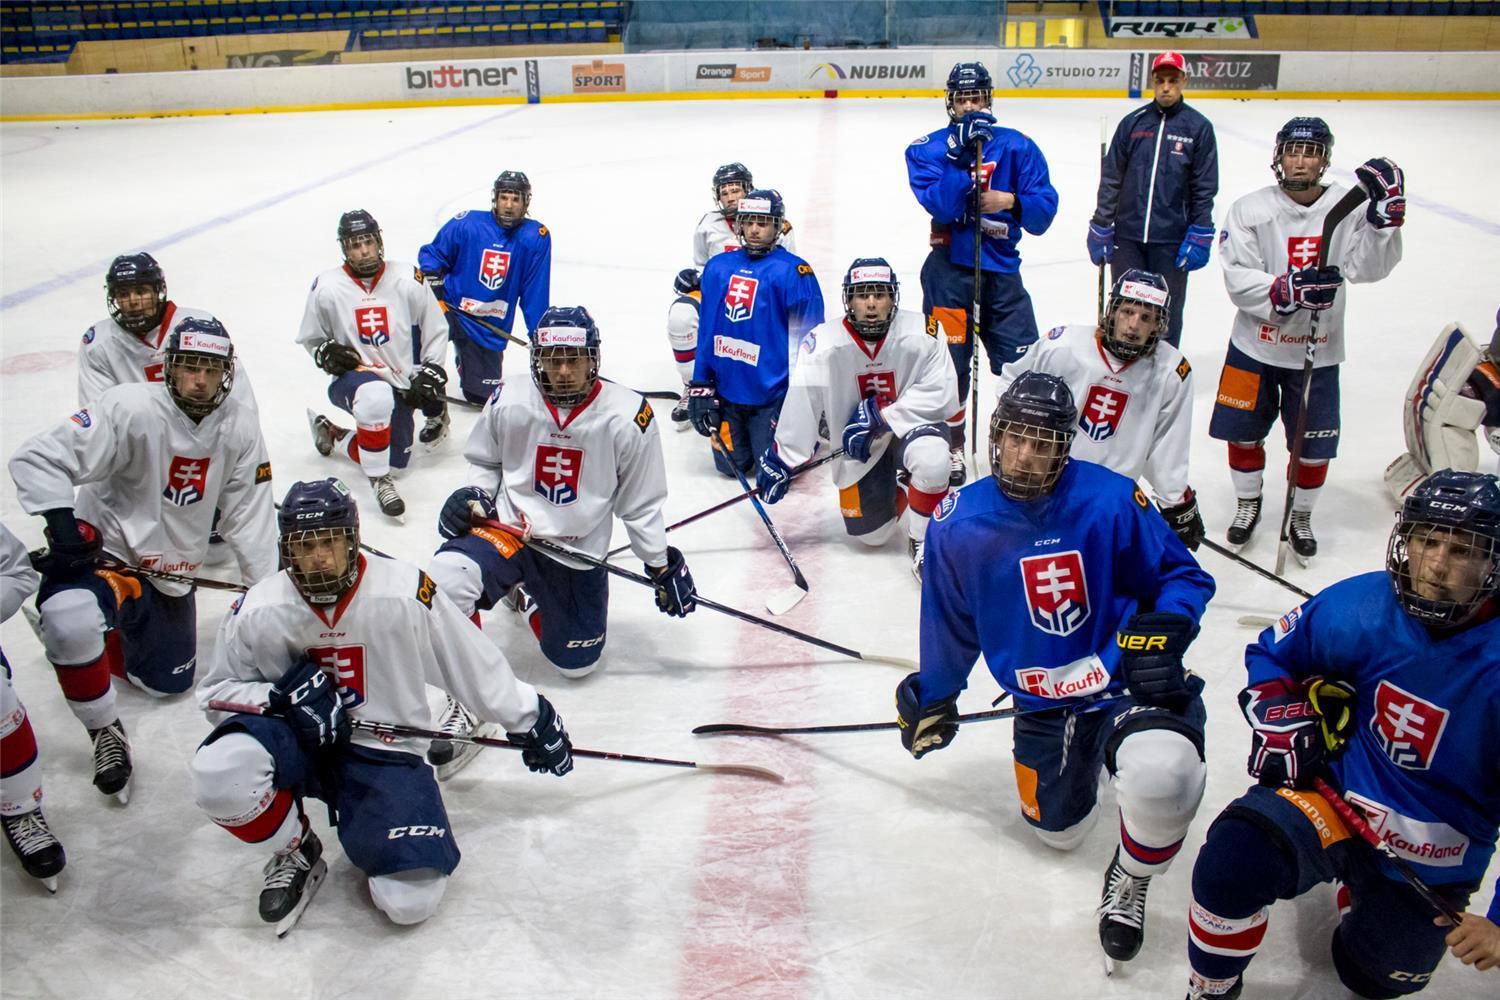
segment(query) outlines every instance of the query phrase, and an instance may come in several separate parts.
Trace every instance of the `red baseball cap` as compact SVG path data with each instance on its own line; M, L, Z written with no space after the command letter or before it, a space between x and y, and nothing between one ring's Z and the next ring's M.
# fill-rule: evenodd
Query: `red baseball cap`
M1181 53L1168 51L1160 54L1153 61L1151 69L1153 76L1157 71L1165 68L1185 74L1185 59Z

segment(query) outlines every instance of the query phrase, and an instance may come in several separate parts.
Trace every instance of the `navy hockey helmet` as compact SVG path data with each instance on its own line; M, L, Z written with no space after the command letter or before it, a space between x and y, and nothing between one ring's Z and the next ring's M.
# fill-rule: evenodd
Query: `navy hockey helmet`
M346 212L341 215L337 229L337 238L343 253L345 262L350 272L359 277L370 277L378 272L383 262L383 240L378 222L368 211L361 209ZM376 252L374 257L356 262L350 255L351 244L366 237L374 237Z
M866 342L877 342L888 333L895 319L899 301L899 281L894 271L884 258L859 258L852 262L843 278L842 293L846 322ZM862 293L878 292L883 290L890 295L890 304L883 317L871 317L861 309L856 308L854 297Z
M544 398L555 406L574 407L587 399L597 386L600 351L600 335L597 325L584 306L552 306L545 311L536 327L530 334L531 348L530 363L533 379Z
M1418 484L1406 497L1389 540L1386 566L1399 601L1410 616L1427 625L1448 626L1461 624L1500 592L1500 482L1495 475L1446 469L1437 471Z
M713 174L712 192L715 205L727 220L735 215L735 207L733 203L726 207L723 203L723 189L726 184L739 184L741 197L753 189L754 184L751 172L745 165L739 162L732 162L719 166Z
M1126 271L1117 279L1111 291L1102 324L1102 345L1117 359L1128 362L1147 356L1153 352L1160 337L1168 331L1170 297L1166 281L1160 274L1133 268ZM1136 326L1132 326L1122 337L1118 325L1118 310L1126 302L1144 305L1154 316L1151 327L1140 342L1127 338L1140 335Z
M228 397L233 384L235 365L233 344L224 326L215 318L186 317L176 324L169 335L164 348L164 377L170 396L181 410L196 421L201 420L220 406ZM206 395L211 384L213 390L211 395Z
M1319 181L1331 161L1334 138L1326 122L1319 117L1295 117L1288 121L1276 134L1272 168L1279 184L1284 190L1299 191L1308 189ZM1289 148L1294 151L1320 156L1323 162L1316 175L1312 177L1287 178L1282 162L1283 157Z
M508 229L517 226L525 216L531 203L532 189L529 179L523 171L505 170L498 175L492 187L492 213L501 226ZM508 212L502 213L499 207L499 197L502 192L511 192L520 196L522 202L520 214Z
M109 315L122 328L138 336L154 328L161 322L167 300L167 292L164 274L159 264L149 253L140 253L117 256L111 263L105 275L106 298ZM124 289L144 287L154 290L154 301L143 307L138 307L133 303L126 309L120 302Z
M1068 460L1070 446L1076 430L1077 412L1072 394L1065 381L1055 375L1026 370L1002 394L990 422L990 448L991 470L1004 494L1014 500L1030 500L1048 493L1058 480Z
M961 97L971 97L977 95L981 97L985 108L989 108L992 104L993 82L989 71L981 62L962 62L954 65L949 74L946 83L945 103L950 119L957 120L963 116L955 111L955 101Z
M278 510L278 549L282 568L287 570L296 589L311 603L333 604L352 587L358 575L359 516L356 502L343 482L335 477L321 480L295 482L288 491Z
M765 256L775 248L782 232L785 216L784 202L779 192L773 189L754 189L744 196L737 205L735 227L743 248L752 257ZM744 230L746 221L770 221L771 233L769 243L752 243L746 236Z

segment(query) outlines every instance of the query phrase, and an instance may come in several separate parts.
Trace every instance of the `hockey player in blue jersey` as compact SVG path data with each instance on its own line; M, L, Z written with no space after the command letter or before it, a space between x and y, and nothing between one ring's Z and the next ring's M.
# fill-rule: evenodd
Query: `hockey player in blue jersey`
M701 279L702 313L699 326L693 377L688 389L689 415L695 429L706 438L717 434L728 454L714 446L714 464L722 474L731 475L733 466L748 474L773 440L777 417L789 383L791 356L805 334L824 321L824 304L819 286L810 264L778 244L785 217L784 203L778 191L756 189L739 201L735 219L742 247L713 256L704 267Z
M441 227L434 239L419 250L417 265L447 313L464 398L482 404L499 384L506 340L497 330L512 333L518 302L525 315L527 330L535 329L550 300L551 246L549 228L526 216L531 200L531 185L524 172L507 170L498 175L492 190L492 206L490 212L461 211Z
M1033 140L1016 130L999 126L991 110L991 74L981 62L955 64L945 85L949 124L911 142L905 153L910 189L932 220L931 249L921 271L923 307L930 333L946 336L958 375L960 401L970 395L971 325L969 314L974 298L974 146L982 142L980 207L980 265L983 272L980 333L994 375L1039 336L1031 302L1021 278L1018 245L1024 231L1040 236L1051 226L1058 209L1058 194L1051 184L1047 162ZM948 422L952 439L952 485L961 485L967 476L963 459L965 410Z
M1253 731L1249 770L1260 782L1218 815L1195 862L1188 944L1191 998L1240 996L1243 975L1266 933L1270 905L1337 879L1341 918L1331 940L1332 963L1342 984L1361 997L1394 998L1423 990L1448 945L1462 961L1483 969L1500 967L1500 892L1484 916L1468 912L1453 929L1378 855L1346 826L1311 780L1323 775L1427 884L1461 911L1478 888L1494 852L1500 818L1500 553L1500 482L1492 475L1442 469L1408 494L1388 543L1386 569L1337 582L1285 616L1245 651L1249 684L1239 698Z
M1151 877L1166 870L1178 852L1204 792L1202 680L1184 671L1183 657L1215 585L1133 482L1099 465L1068 458L1077 415L1067 384L1055 375L1024 371L1003 394L990 423L991 475L945 498L926 533L920 620L920 670L900 682L896 695L902 743L917 758L948 745L958 733L956 701L981 654L993 676L1023 710L1051 709L1015 720L1014 761L1022 814L1044 844L1061 851L1078 848L1096 820L1099 768L1106 767L1118 791L1120 841L1107 871L1099 914L1100 940L1110 961L1133 959L1143 942L1146 894Z

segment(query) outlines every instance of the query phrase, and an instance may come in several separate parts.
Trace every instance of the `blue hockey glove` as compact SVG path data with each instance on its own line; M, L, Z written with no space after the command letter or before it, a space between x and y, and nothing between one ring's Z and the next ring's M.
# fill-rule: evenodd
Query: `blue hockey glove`
M1116 642L1121 651L1120 665L1123 679L1132 696L1145 704L1181 710L1195 693L1188 681L1183 664L1183 654L1200 629L1185 615L1167 612L1149 612L1134 615L1127 624L1117 632Z
M941 749L953 741L958 730L956 695L932 704L923 704L920 690L918 673L912 673L902 680L896 691L899 730L903 746L917 759L932 751Z
M674 279L674 290L680 295L687 295L700 289L701 276L696 268L686 268L679 271Z
M320 343L315 349L313 357L317 366L334 377L340 377L360 367L363 362L358 352L351 347L331 340Z
M1252 746L1247 765L1248 773L1266 787L1306 788L1311 786L1313 776L1320 773L1326 761L1328 748L1321 729L1319 713L1303 686L1287 678L1279 678L1243 689L1238 698L1241 709L1252 728Z
M975 145L987 143L993 139L992 126L996 124L996 118L988 111L979 110L969 112L959 121L950 125L945 156L957 166L968 168L974 165Z
M571 743L562 721L549 701L538 693L538 717L536 723L526 733L507 733L507 739L522 747L522 760L531 771L539 773L548 772L558 776L564 776L572 770L573 764Z
M1213 228L1194 225L1189 227L1179 248L1175 264L1179 270L1194 271L1207 265L1215 232Z
M722 419L722 405L714 384L709 381L691 381L687 389L689 411L689 418L695 430L704 437L709 437L718 429Z
M1366 210L1367 221L1376 228L1399 228L1404 222L1406 203L1404 195L1404 173L1395 163L1387 158L1372 158L1355 169L1356 176L1369 193L1369 199Z
M1115 250L1114 236L1115 228L1113 224L1104 224L1091 220L1087 240L1087 246L1090 259L1093 265L1097 267L1110 261Z
M645 566L646 571L654 583L657 607L665 614L676 617L684 617L696 609L696 586L679 548L669 546L667 550L667 564L662 567Z
M438 532L443 538L452 539L468 534L475 515L488 519L497 519L498 513L494 498L486 491L476 486L464 486L456 490L447 498L440 512L438 522Z
M298 662L274 684L268 698L269 714L285 718L290 725L298 743L304 750L313 751L346 743L350 737L351 723L336 687L328 673L312 660L304 658Z
M756 484L765 503L773 505L783 499L788 491L792 474L791 470L780 457L774 443L767 448L758 461Z
M1274 309L1281 315L1289 315L1299 309L1314 311L1326 310L1333 305L1337 292L1343 281L1340 269L1336 265L1322 268L1311 267L1282 274L1271 284L1269 296Z
M874 440L890 429L882 417L878 398L872 395L862 399L851 414L843 432L842 445L848 457L859 462L868 462Z
M102 540L96 527L87 521L77 519L72 508L55 508L42 513L47 526L43 533L48 545L48 551L35 561L35 569L54 582L72 580L88 575L97 567L102 551Z

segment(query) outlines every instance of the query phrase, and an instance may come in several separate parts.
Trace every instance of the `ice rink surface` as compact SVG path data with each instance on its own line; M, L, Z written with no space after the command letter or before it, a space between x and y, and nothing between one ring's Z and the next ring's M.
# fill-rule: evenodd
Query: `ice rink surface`
M4 625L3 642L42 749L47 815L70 855L59 895L49 898L8 855L0 863L0 989L6 997L263 997L896 998L1174 998L1183 995L1190 867L1210 819L1246 786L1248 731L1235 706L1248 630L1236 617L1285 611L1290 593L1202 549L1219 588L1188 661L1207 680L1209 791L1177 866L1152 885L1145 952L1106 981L1092 915L1117 831L1112 792L1103 792L1104 818L1077 852L1059 856L1035 841L1018 812L1006 723L969 726L947 751L913 762L892 732L771 740L691 737L692 725L727 720L790 724L889 720L899 668L844 658L702 609L683 622L660 616L646 590L615 579L603 669L577 684L557 678L520 622L492 613L484 626L522 675L554 699L578 747L764 765L784 771L786 784L584 759L567 779L530 775L512 754L490 750L443 791L463 857L438 916L415 930L389 925L329 835L330 878L296 930L280 942L254 912L266 854L220 831L194 808L185 765L208 727L187 697L160 704L128 691L120 701L137 757L134 798L122 809L90 786L90 746L20 615ZM303 408L328 411L324 377L293 342L312 276L340 261L333 230L342 210L368 208L383 226L388 259L408 261L453 212L485 208L496 172L522 168L534 182L532 213L554 232L553 303L587 305L602 327L604 373L639 389L676 389L664 317L717 164L738 159L780 191L833 314L841 275L854 256L886 255L904 280L904 307L917 311L928 223L905 184L903 145L945 121L937 99L576 104L6 125L0 128L0 192L3 196L3 454L74 410L77 339L105 310L101 277L114 254L148 248L163 264L174 301L213 310L230 330L259 397L279 495L297 478L345 475L363 507L365 541L421 564L436 546L435 512L463 475L462 446L475 414L456 409L452 439L397 482L410 508L403 527L381 518L359 473L312 450ZM1403 261L1387 281L1351 289L1343 383L1344 439L1314 521L1324 555L1288 575L1308 590L1382 565L1391 515L1380 473L1401 448L1400 399L1417 363L1443 325L1456 319L1487 341L1499 297L1500 217L1490 178L1500 154L1500 106L1487 102L1198 101L1218 129L1221 176L1216 222L1237 197L1268 183L1273 133L1291 115L1323 115L1337 136L1332 174L1345 183L1366 157L1389 155L1406 170L1410 204ZM844 539L833 488L815 474L772 512L812 587L786 622L864 652L916 657L918 596L901 539L874 553ZM1048 158L1062 207L1049 233L1023 239L1024 275L1042 329L1095 315L1095 277L1083 250L1097 179L1101 119L1111 129L1134 101L999 99L998 118L1032 136ZM1193 478L1211 534L1220 539L1233 506L1224 448L1205 433L1232 315L1215 259L1189 283L1183 348L1197 370ZM703 594L757 613L788 573L752 510L743 504L675 533ZM1342 997L1326 948L1336 911L1327 887L1276 909L1245 999ZM661 405L671 522L736 492L711 469L703 439L671 429ZM1448 958L1423 996L1453 1000L1500 994L1500 973L1476 974ZM1246 557L1272 564L1283 488L1280 436L1272 442L1266 518ZM0 493L5 523L31 546L41 543L41 520L24 516L7 476ZM208 658L226 595L200 594L200 660ZM998 687L980 667L960 710L986 708ZM1484 911L1499 865L1470 906ZM515 356L507 376L528 377Z

